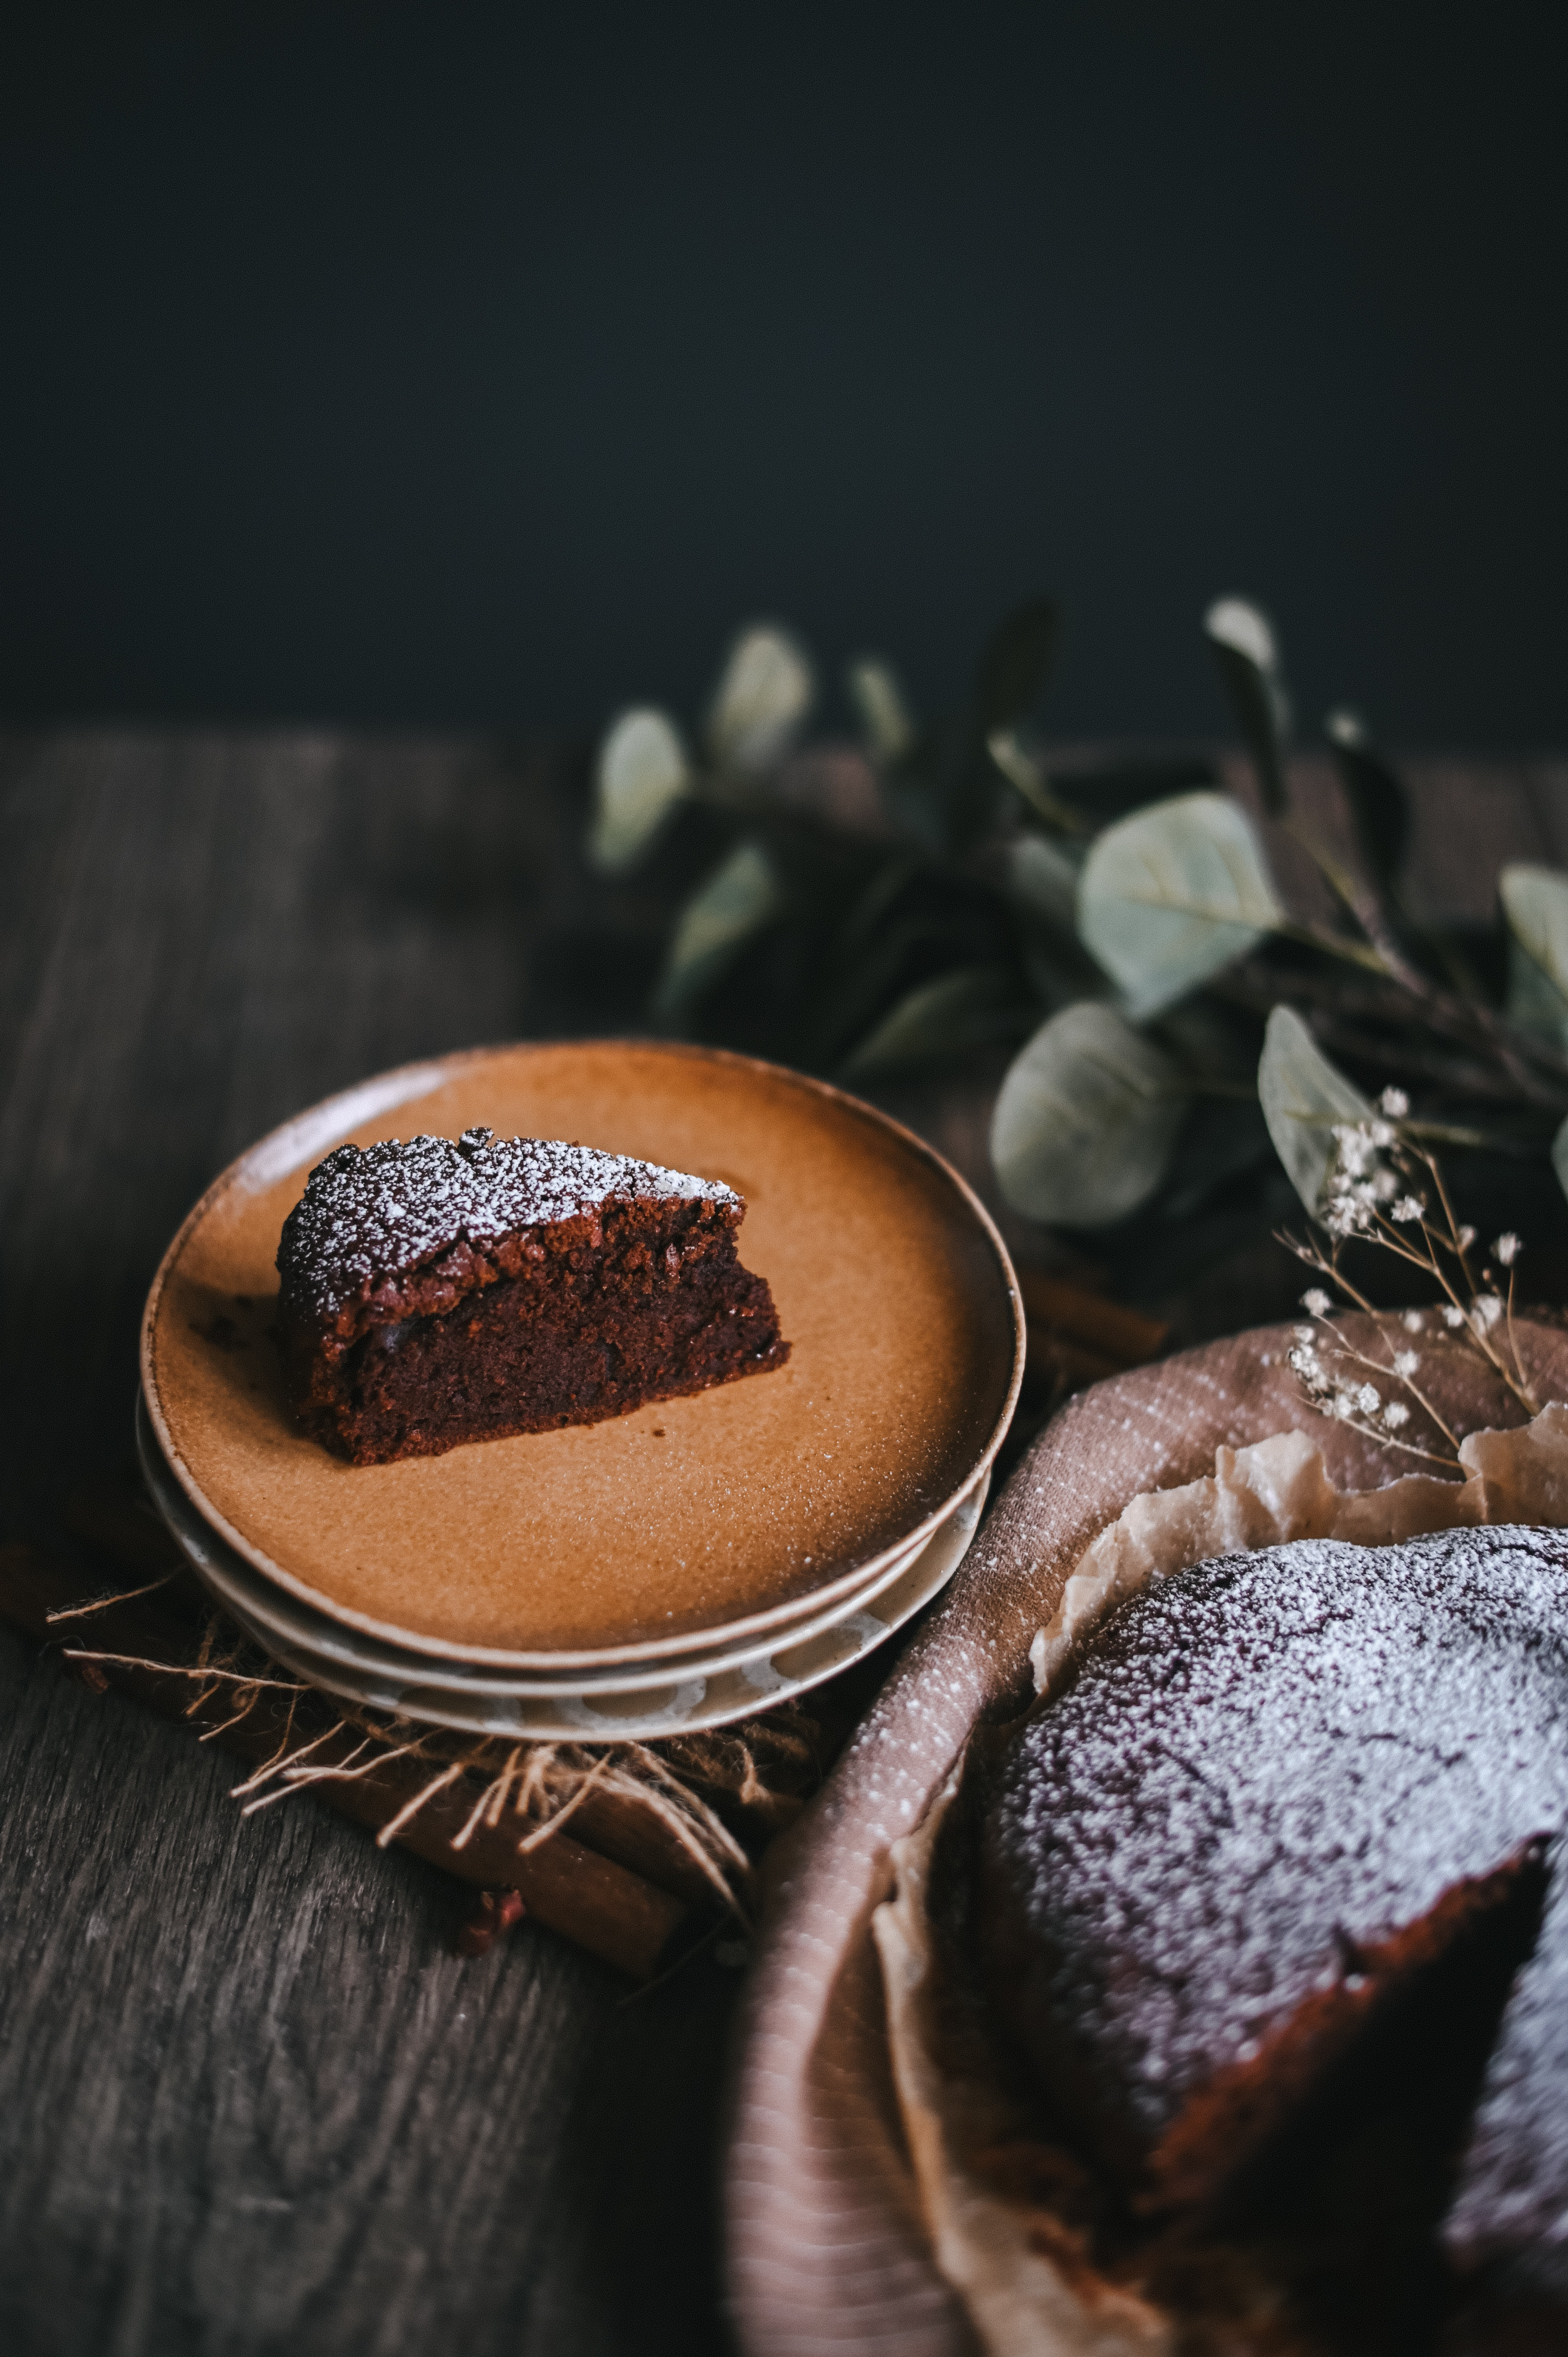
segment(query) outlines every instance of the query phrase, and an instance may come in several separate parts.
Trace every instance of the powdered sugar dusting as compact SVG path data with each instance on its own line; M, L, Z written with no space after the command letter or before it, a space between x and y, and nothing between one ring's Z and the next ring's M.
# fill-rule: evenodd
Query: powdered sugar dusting
M1568 1536L1520 1526L1444 1532L1384 1549L1314 1539L1215 1560L1155 1583L1115 1610L1086 1641L1076 1677L1023 1731L989 1833L1021 1908L1048 2010L1070 2025L1088 2069L1151 2141L1175 2119L1187 2093L1344 1968L1340 1934L1372 1943L1423 1915L1456 1879L1492 1871L1530 1837L1568 1826ZM1560 1842L1552 1841L1553 1887L1536 1953L1521 1974L1496 2048L1455 2214L1457 2233L1482 2240L1502 2189L1532 2232L1568 2212L1568 1921Z
M406 1275L463 1243L481 1248L514 1232L593 1213L613 1201L703 1200L738 1208L742 1200L724 1183L573 1144L525 1138L497 1140L488 1128L475 1127L456 1141L432 1135L339 1147L311 1172L304 1196L286 1223L278 1258L285 1286L306 1294L317 1309L334 1313L373 1280Z

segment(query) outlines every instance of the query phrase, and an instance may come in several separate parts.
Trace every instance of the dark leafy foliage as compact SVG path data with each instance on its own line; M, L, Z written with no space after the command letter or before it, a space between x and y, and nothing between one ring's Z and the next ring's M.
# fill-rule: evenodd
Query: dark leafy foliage
M779 632L749 633L750 675L789 704L770 768L711 756L704 768L664 714L622 716L617 779L599 778L598 839L611 791L618 791L617 873L659 836L658 871L684 876L686 897L652 1005L661 1025L864 1085L925 1069L1002 1071L1015 1049L1005 1091L1017 1201L1075 1203L1092 1191L1053 1182L1047 1167L1057 1134L1098 1166L1123 1135L1143 1175L1103 1191L1107 1201L1147 1199L1112 1227L1087 1202L1129 1294L1161 1290L1281 1220L1291 1192L1274 1149L1284 1135L1298 1185L1324 1161L1316 1128L1333 1114L1274 1093L1273 1144L1254 1081L1270 1008L1296 1007L1322 1073L1319 1103L1360 1103L1392 1080L1415 1096L1414 1129L1479 1146L1472 1190L1461 1159L1455 1184L1491 1205L1498 1170L1531 1166L1550 1190L1548 1145L1568 1169L1568 878L1519 869L1504 901L1531 909L1529 954L1500 928L1441 931L1413 922L1399 889L1412 813L1405 781L1353 715L1334 713L1325 726L1354 823L1355 872L1322 861L1341 914L1326 930L1292 920L1270 878L1273 828L1319 856L1289 812L1290 707L1273 630L1257 608L1230 598L1209 609L1205 631L1258 780L1262 825L1218 792L1219 769L1206 750L1149 748L1055 765L1028 735L1060 642L1060 609L1042 596L1006 614L981 651L966 702L925 722L910 716L886 667L863 662L884 684L850 806L801 790L789 739L808 705L809 661ZM1099 1000L1116 1019L1078 1024L1057 1053L1050 1027ZM1080 923L1079 876L1098 837L1117 829L1096 859ZM649 748L676 785L648 792ZM1116 972L1115 986L1084 943L1092 937ZM1532 986L1527 1009L1519 995L1521 957ZM1030 1074L1047 1093L1029 1111ZM1541 1015L1561 1006L1563 1037ZM1049 1090L1069 1090L1056 1121Z

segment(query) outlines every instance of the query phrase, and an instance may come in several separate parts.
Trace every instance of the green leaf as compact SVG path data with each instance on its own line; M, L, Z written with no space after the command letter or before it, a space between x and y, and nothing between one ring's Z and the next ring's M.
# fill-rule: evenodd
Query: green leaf
M771 625L755 625L741 634L733 646L711 706L707 723L707 744L721 768L762 770L779 758L808 717L816 697L815 677L810 660L790 635Z
M1290 1007L1277 1005L1269 1016L1258 1073L1259 1098L1275 1149L1307 1212L1316 1219L1324 1210L1326 1180L1336 1154L1334 1125L1373 1118L1373 1106L1319 1049L1303 1019Z
M677 920L653 1002L655 1014L665 1021L678 1020L698 1001L747 941L782 914L786 897L769 856L760 845L747 841L736 845L686 904Z
M982 652L972 693L973 714L982 735L1009 727L1027 716L1040 698L1053 662L1060 633L1060 610L1052 599L1041 596L1020 605L1003 619Z
M1123 994L1129 1016L1140 1020L1165 1007L1244 954L1284 919L1252 823L1238 804L1219 793L1197 792L1155 805L1107 828L1090 848L1078 889L1078 923L1083 942Z
M908 1068L961 1052L1027 1028L1005 972L1002 968L986 966L961 969L919 985L908 991L845 1059L841 1070L847 1079Z
M1568 1195L1568 1119L1565 1119L1555 1134L1552 1148L1552 1158L1553 1168L1565 1195Z
M1526 1028L1568 1045L1568 876L1538 866L1517 864L1505 866L1498 875L1498 890L1509 929L1509 982L1507 1011L1510 1018Z
M923 728L909 749L884 772L883 786L888 807L904 832L928 849L938 853L966 850L993 824L1004 780L985 745L962 716L937 721Z
M1187 1106L1178 1068L1107 1005L1086 1000L1055 1014L1029 1040L1003 1081L993 1116L990 1146L1002 1192L1013 1208L1038 1221L1085 1228L1111 1225L1133 1211L1155 1193L1165 1174Z
M611 726L601 746L596 769L594 817L588 845L589 859L603 872L615 875L631 867L646 851L689 786L691 770L679 730L663 712L644 707L622 714Z
M950 916L911 911L883 926L847 952L831 953L810 1006L806 1033L813 1064L833 1064L881 1016L916 958L927 968L939 959L950 963L973 952L970 927Z
M1009 845L1006 856L1006 888L1015 904L1056 930L1075 935L1080 864L1039 834L1025 833Z
M876 934L909 887L921 874L920 861L905 854L897 854L879 862L847 911L834 943L835 951L846 957L855 954Z
M1324 724L1348 800L1362 856L1380 893L1391 893L1409 835L1410 815L1408 794L1402 780L1378 750L1362 718L1353 711L1342 708L1328 713Z
M845 684L872 758L881 765L900 759L911 748L918 733L897 673L880 659L867 656L857 659L846 669Z
M1011 782L1035 815L1059 833L1084 836L1091 831L1080 813L1057 797L1041 758L1025 743L1016 731L1004 728L992 731L986 740L986 748L1000 772Z
M1292 714L1273 628L1262 610L1241 597L1225 597L1212 604L1203 623L1230 705L1255 768L1265 809L1277 813L1285 808L1284 759L1292 730Z

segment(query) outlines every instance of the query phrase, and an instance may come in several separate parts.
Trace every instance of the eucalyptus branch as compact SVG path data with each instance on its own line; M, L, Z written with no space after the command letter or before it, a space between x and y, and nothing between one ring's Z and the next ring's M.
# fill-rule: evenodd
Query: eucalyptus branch
M1282 822L1283 830L1309 857L1359 926L1387 974L1405 988L1422 988L1426 981L1405 955L1380 897L1330 855L1294 816Z
M1435 1288L1467 1344L1525 1406L1532 1402L1508 1299L1476 1262L1434 1155L1450 1146L1540 1157L1549 1120L1568 1176L1568 877L1519 865L1498 878L1511 961L1509 1013L1487 1002L1456 952L1412 920L1392 881L1412 816L1405 787L1350 713L1330 717L1353 834L1331 839L1284 809L1290 711L1275 633L1246 600L1220 599L1204 621L1262 788L1265 826L1220 785L1214 761L1112 759L1069 782L1026 736L1056 647L1057 610L1038 597L1005 617L982 652L967 698L946 715L920 717L881 658L861 658L848 678L871 762L836 793L796 792L787 761L815 697L814 666L787 632L759 625L737 640L699 732L650 708L622 714L600 748L589 856L603 875L626 874L680 806L697 806L730 845L680 909L650 1006L655 1020L854 1078L965 1054L987 1040L1029 1035L1002 1084L991 1133L997 1183L1013 1210L1048 1225L1102 1227L1154 1209L1230 1200L1257 1147L1256 1124L1221 1105L1257 1103L1285 1169L1308 1206L1319 1204L1326 1123L1345 1150L1324 1217L1334 1243L1311 1265L1376 1318L1338 1265L1340 1242L1375 1241ZM1399 1425L1414 1407L1451 1443L1421 1388L1399 1372L1411 1351L1388 1330L1397 1394L1384 1407L1377 1361L1342 1361L1353 1399L1314 1354L1323 1400L1389 1445L1431 1456ZM1432 1088L1431 1104L1366 1127L1338 1117L1366 1102L1325 1049L1368 1067L1401 1067ZM1283 903L1265 841L1276 823L1326 883L1316 921ZM1257 1089L1236 1079L1238 1058L1261 1045L1227 1008L1266 1017ZM1178 1100L1215 1100L1188 1122Z
M1529 1044L1545 1071L1562 1073L1557 1086L1534 1072L1520 1071L1498 1052L1496 1033L1505 1030L1500 1018L1487 1017L1494 1028L1441 1021L1432 1025L1443 1037L1465 1037L1466 1045L1493 1056L1492 1066L1441 1062L1409 1040L1412 1021L1426 1020L1427 1007L1412 1008L1408 993L1391 979L1380 990L1320 973L1266 965L1256 956L1239 961L1208 985L1219 996L1262 1010L1283 1001L1316 1007L1330 1017L1348 1052L1386 1064L1392 1050L1388 1043L1366 1044L1347 1030L1358 1018L1381 1024L1403 1036L1397 1051L1407 1061L1469 1094L1490 1094L1515 1103L1520 1099L1560 1116L1568 1109L1568 1060L1543 1042L1530 1039ZM1527 1036L1505 1027L1509 1050ZM1447 1004L1443 994L1433 994L1440 1016Z

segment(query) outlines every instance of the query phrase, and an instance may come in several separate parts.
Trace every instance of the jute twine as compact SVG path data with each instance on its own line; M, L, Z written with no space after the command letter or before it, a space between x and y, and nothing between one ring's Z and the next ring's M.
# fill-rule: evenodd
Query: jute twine
M592 1795L614 1800L663 1831L690 1858L727 1911L748 1923L756 1851L796 1815L829 1765L822 1726L800 1703L787 1702L724 1729L682 1734L651 1743L511 1740L445 1728L332 1695L276 1660L219 1609L209 1606L192 1628L189 1658L175 1659L68 1645L63 1657L75 1663L189 1679L193 1695L185 1716L195 1717L227 1690L234 1710L198 1738L208 1742L239 1728L267 1695L287 1710L282 1738L273 1753L231 1792L247 1816L321 1785L358 1781L397 1760L429 1765L429 1778L377 1833L378 1846L389 1846L437 1794L457 1786L473 1805L450 1846L461 1850L481 1825L498 1829L509 1813L520 1827L519 1854L526 1857L561 1831ZM181 1576L172 1573L144 1586L49 1613L50 1625L81 1621L164 1588ZM326 1765L314 1757L337 1736L359 1737L348 1753Z

